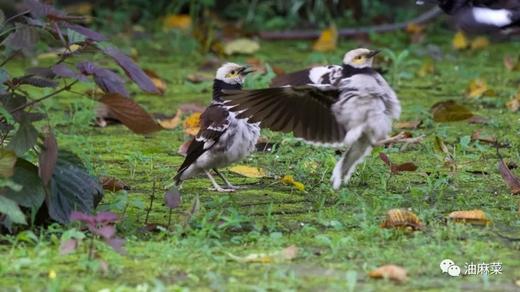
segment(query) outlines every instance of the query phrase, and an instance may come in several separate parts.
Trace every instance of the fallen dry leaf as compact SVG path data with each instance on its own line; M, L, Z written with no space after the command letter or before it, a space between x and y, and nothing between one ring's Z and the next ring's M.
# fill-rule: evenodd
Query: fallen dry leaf
M404 171L413 171L417 170L417 166L413 163L412 162L408 162L400 164L395 164L391 162L389 158L385 153L381 152L379 155L380 159L390 168L391 173L396 174L397 174Z
M188 135L192 136L196 136L200 129L200 119L201 113L199 112L193 112L184 122L184 132Z
M463 32L462 31L458 31L454 36L452 40L452 47L457 50L463 50L468 48L470 44L469 43L467 38Z
M418 71L417 74L419 77L425 77L434 73L435 73L435 67L433 62L432 59L428 58L429 59L425 59L422 63L421 66Z
M482 210L476 209L475 210L463 211L457 211L451 212L448 216L448 218L457 222L476 224L483 224L485 225L490 223L490 221Z
M444 142L440 137L436 136L435 139L435 145L437 149L445 154L444 163L444 165L448 167L453 171L457 170L457 165L454 159L453 155L449 150L447 146Z
M472 40L470 46L472 50L482 49L488 47L490 43L488 38L483 36L479 36Z
M504 65L508 71L516 71L520 70L520 65L519 56L513 57L509 55L505 55L503 60L504 64Z
M130 190L130 186L119 179L115 177L106 176L102 176L101 178L100 176L100 184L102 185L103 189L115 192L122 190Z
M282 250L270 253L256 253L250 254L244 257L236 256L230 253L227 254L234 260L241 263L270 263L290 261L297 257L299 249L294 245L292 245Z
M520 108L520 89L515 96L509 101L506 104L506 106L510 111L515 112L519 110Z
M333 25L321 32L321 34L317 41L315 42L313 46L313 50L319 52L326 52L335 50L337 47L338 33L336 27Z
M382 224L380 226L383 228L402 228L414 230L419 230L423 228L423 225L417 215L412 212L405 209L392 209L387 212L386 217Z
M493 90L489 88L486 81L481 79L475 79L470 82L470 83L466 91L467 96L473 98L477 98L483 96L495 96L496 94Z
M190 15L184 14L179 14L177 15L169 15L164 18L163 27L166 29L179 29L186 30L190 28L192 23L192 19L191 19Z
M475 115L466 121L471 124L486 124L488 123L488 119L484 117L476 115Z
M159 95L163 95L166 91L167 87L166 82L157 75L157 73L150 69L143 69L144 73L150 78L152 82L158 90L159 91Z
M499 152L499 171L502 177L510 189L512 194L517 195L515 194L520 194L520 178L518 177L514 174L512 172L504 161Z
M305 188L304 184L298 181L294 180L293 176L289 175L286 175L281 178L281 182L288 185L292 185L295 188L301 191L304 191L305 189Z
M182 144L179 148L177 152L179 154L183 156L185 156L187 155L187 151L193 140L191 139Z
M408 121L399 121L393 124L396 129L417 129L422 123L422 121L420 120L412 120Z
M496 136L482 136L480 131L478 130L477 130L472 133L471 138L472 140L490 144L496 144L497 142Z
M179 125L181 121L182 111L179 109L178 109L175 116L169 119L158 120L159 125L165 129L174 129Z
M252 167L244 165L237 165L232 167L228 168L229 171L236 173L245 177L252 178L262 178L266 176L266 172L264 169L256 167Z
M368 273L369 277L379 279L381 278L388 279L401 283L406 281L407 279L407 271L402 267L395 265L390 265L384 265Z
M207 81L209 81L213 79L213 73L205 72L198 72L196 73L188 74L186 78L186 80L192 83L197 84Z
M444 122L459 121L468 119L472 117L473 113L468 109L464 106L457 103L453 100L449 100L445 101L436 103L432 106L431 111L433 115L433 120L437 122Z
M424 40L424 33L425 27L426 26L415 23L409 23L406 28L405 30L410 36L411 43L418 43Z
M259 50L260 46L258 42L250 39L244 38L240 38L225 44L224 47L224 52L226 55L241 54L252 54Z

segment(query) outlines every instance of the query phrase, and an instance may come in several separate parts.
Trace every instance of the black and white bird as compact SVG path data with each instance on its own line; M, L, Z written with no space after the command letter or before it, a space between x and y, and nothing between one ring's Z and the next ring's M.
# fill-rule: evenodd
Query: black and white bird
M520 0L430 0L425 2L436 2L443 11L452 16L455 22L456 26L465 31L471 33L492 33L497 32L503 34L507 34L515 27L520 27Z
M215 190L221 192L232 192L238 188L230 183L217 169L241 160L254 151L260 132L259 124L249 123L243 119L237 119L235 113L228 111L222 98L222 90L238 90L242 88L246 75L252 72L249 67L227 62L217 70L213 85L213 101L201 115L201 125L198 133L188 148L186 157L174 178L176 184L178 185L183 181L199 173L204 172L213 184ZM212 169L226 184L225 188L221 187L210 173Z
M304 85L290 85L265 89L245 90L225 90L226 105L230 106L230 111L239 112L237 118L247 118L250 123L260 123L261 127L269 128L274 131L291 132L297 137L314 144L345 148L345 152L335 166L331 179L333 188L337 189L348 182L356 167L378 142L387 138L392 126L392 120L397 119L401 111L401 106L396 94L379 73L372 69L373 58L379 52L361 48L346 52L342 66L331 67L317 79L312 74L308 75L311 82Z

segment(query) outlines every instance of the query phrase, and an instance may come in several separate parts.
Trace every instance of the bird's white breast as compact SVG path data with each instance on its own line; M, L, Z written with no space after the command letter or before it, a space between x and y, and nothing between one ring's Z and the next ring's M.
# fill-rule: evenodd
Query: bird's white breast
M499 27L506 26L512 23L511 14L509 10L503 9L496 10L487 8L475 7L472 10L473 16L477 22L484 24L493 25Z

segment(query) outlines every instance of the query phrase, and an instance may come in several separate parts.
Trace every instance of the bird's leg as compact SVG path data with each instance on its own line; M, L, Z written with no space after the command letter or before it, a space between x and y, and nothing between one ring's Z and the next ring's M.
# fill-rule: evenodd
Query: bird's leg
M219 185L218 184L212 175L206 170L204 170L205 173L208 177L212 183L214 188L212 189L218 192L233 192L236 190L231 188L225 189L223 188Z
M223 176L225 175L223 175L215 168L213 168L213 170L225 183L228 188L233 189L240 189L240 187L238 186L236 186L232 184Z

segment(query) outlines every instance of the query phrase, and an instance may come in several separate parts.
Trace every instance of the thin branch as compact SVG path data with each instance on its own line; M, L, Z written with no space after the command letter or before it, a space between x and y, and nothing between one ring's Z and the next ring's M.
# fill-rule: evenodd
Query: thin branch
M71 83L54 92L44 96L32 101L18 107L9 112L12 114L18 111L22 110L26 108L42 101L58 94L64 91L65 91L69 90L72 86L78 82L78 80L76 80Z
M6 26L4 25L6 24L12 20L16 18L24 15L30 12L30 10L26 10L24 11L23 11L15 15L10 17L4 21L0 27Z
M2 67L11 60L17 55L18 55L18 51L17 51L15 52L14 52L7 57L1 64L0 62L0 67Z
M404 29L410 24L413 23L418 24L428 22L441 14L441 10L437 7L435 7L430 10L409 21L398 23L377 25L373 26L356 28L346 28L338 30L338 35L342 37L362 35L370 33L381 33ZM267 40L288 40L311 39L315 39L319 37L322 31L317 30L295 30L293 31L265 32L258 33L260 37Z

